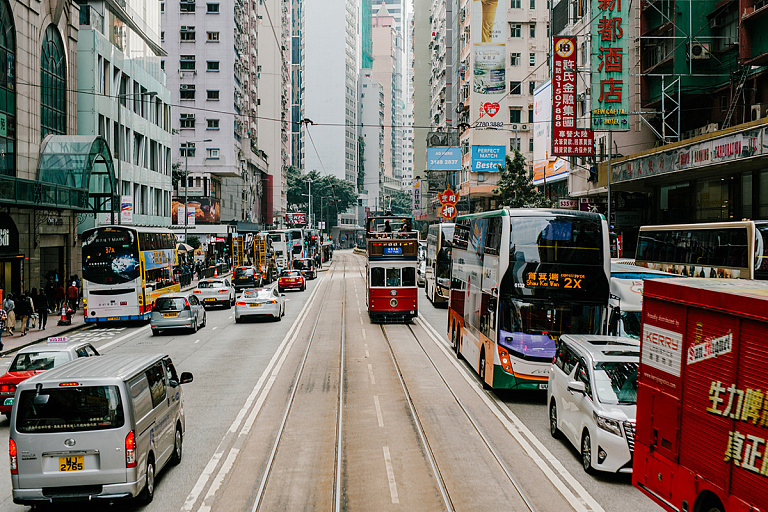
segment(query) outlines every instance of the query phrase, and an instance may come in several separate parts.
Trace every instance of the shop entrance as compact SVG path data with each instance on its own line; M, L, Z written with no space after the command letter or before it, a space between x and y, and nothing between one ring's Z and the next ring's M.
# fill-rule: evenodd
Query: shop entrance
M40 247L40 280L38 288L43 289L49 278L53 278L55 282L64 280L66 276L63 275L64 269L64 247ZM56 278L58 275L58 281Z

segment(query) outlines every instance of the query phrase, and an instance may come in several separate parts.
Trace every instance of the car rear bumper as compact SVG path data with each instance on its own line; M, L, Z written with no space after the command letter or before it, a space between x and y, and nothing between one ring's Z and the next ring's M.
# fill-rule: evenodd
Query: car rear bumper
M187 328L191 328L193 323L194 316L185 317L167 318L156 319L152 318L150 321L150 325L152 329L164 329Z
M143 481L135 482L85 486L69 486L50 488L36 488L12 489L13 503L24 505L32 505L46 503L81 502L86 501L114 501L133 498L138 495L143 485Z
M277 317L280 313L280 308L279 304L274 305L264 305L256 307L244 306L235 306L235 318L237 319L249 316L270 316Z

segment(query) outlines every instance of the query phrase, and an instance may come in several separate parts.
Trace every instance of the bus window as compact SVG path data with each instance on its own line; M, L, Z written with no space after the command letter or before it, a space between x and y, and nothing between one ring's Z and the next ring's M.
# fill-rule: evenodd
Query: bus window
M385 283L385 273L383 268L379 267L372 267L370 273L371 271L371 287L384 287Z
M406 267L402 269L402 286L416 286L415 267Z
M387 268L386 271L386 287L397 287L401 286L400 281L400 268Z

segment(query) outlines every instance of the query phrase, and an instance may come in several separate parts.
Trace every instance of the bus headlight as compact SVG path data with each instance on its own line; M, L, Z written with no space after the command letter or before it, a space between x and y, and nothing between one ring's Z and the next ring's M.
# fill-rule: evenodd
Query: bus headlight
M390 306L393 308L397 307L398 303L398 301L394 298L390 300Z

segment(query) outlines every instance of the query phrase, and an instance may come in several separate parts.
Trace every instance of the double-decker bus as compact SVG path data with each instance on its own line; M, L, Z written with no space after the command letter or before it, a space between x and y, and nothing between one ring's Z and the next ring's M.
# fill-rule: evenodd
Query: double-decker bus
M426 243L425 280L425 294L433 304L447 304L449 296L450 288L451 243L454 233L454 223L437 223L429 226Z
M290 260L290 256L292 253L293 241L291 240L290 233L286 230L271 230L267 232L274 248L277 268L279 272L289 267Z
M413 219L409 217L380 216L368 218L366 222L367 255L366 268L367 303L370 320L377 322L407 322L418 315L418 305L416 272L418 264L418 233L412 230Z
M768 221L745 221L692 224L645 226L640 228L635 259L636 265L690 277L719 278L768 279Z
M83 234L82 256L83 266L83 285L87 308L85 319L87 323L130 320L145 320L149 319L155 299L164 293L180 291L180 285L174 278L173 268L178 264L175 235L170 230L123 226L104 226L86 230Z
M289 236L288 240L291 245L291 250L289 254L289 264L292 264L293 259L299 259L305 257L304 244L304 230L300 228L291 228L286 230Z
M607 222L601 214L565 210L504 208L498 211L460 216L456 223L452 245L451 289L449 306L448 333L457 355L466 359L479 376L484 386L508 389L545 389L559 336L563 334L600 334L609 296L610 256Z

